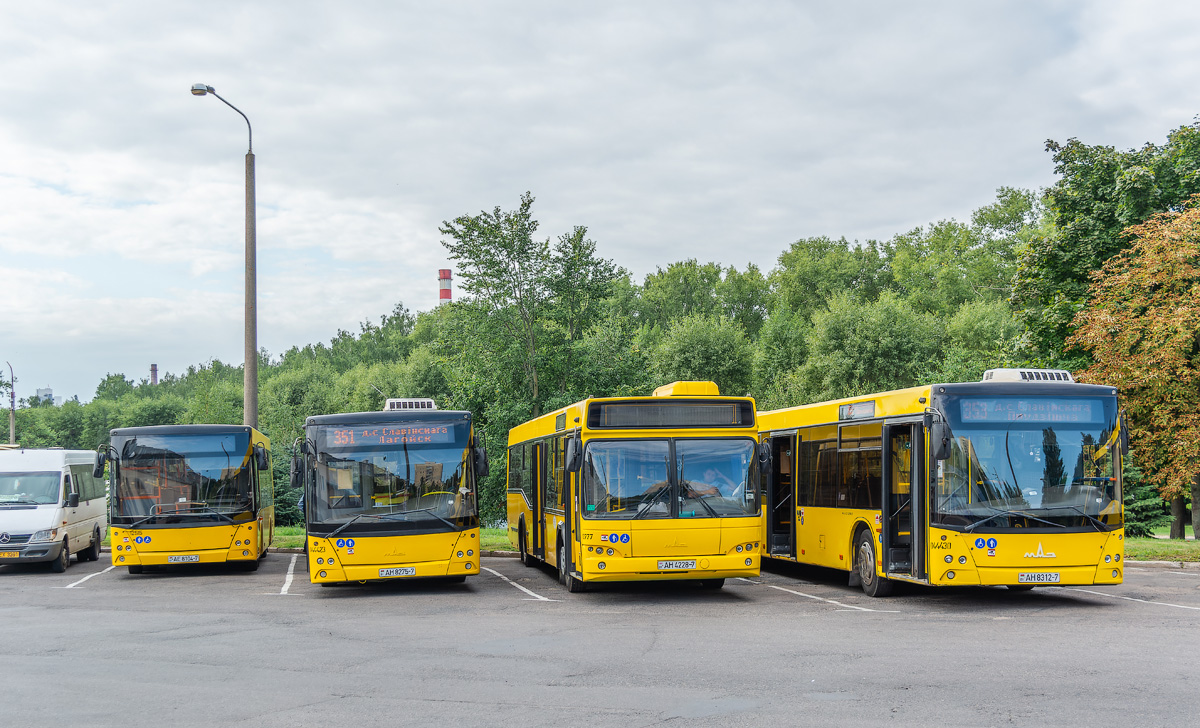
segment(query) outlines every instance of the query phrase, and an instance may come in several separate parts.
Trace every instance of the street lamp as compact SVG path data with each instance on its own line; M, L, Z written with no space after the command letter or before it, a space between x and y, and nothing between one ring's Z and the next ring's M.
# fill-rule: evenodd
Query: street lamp
M213 95L235 111L245 119L249 132L249 143L246 157L245 186L246 203L245 222L245 343L244 388L244 424L257 428L258 402L256 295L256 219L255 196L255 162L252 147L252 128L246 115L215 92L213 87L203 84L193 84L191 93L196 96Z
M15 434L15 377L10 363L6 361L10 371L10 382L12 386L10 393L10 415L9 419L10 431L10 444L16 445Z

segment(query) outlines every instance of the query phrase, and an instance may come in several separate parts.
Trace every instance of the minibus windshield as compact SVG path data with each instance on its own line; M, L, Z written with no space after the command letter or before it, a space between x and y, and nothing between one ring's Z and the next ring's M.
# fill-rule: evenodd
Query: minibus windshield
M61 474L57 472L0 472L0 505L35 505L58 504L61 492Z

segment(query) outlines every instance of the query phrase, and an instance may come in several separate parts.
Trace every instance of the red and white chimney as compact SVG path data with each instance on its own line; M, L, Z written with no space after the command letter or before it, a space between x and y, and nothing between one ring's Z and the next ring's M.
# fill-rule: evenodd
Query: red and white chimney
M448 301L452 299L451 286L451 269L439 269L438 282L439 280L439 301Z

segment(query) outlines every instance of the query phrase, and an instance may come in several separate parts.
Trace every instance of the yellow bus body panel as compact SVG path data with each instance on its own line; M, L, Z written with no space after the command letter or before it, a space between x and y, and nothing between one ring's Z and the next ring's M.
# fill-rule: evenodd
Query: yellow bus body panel
M738 518L605 520L583 520L581 530L582 558L575 561L584 582L705 579L759 576L762 526L760 516ZM660 568L659 561L696 561L695 568L665 570Z
M1107 532L1070 533L1066 534L1042 533L1031 534L1011 533L990 534L957 532L934 527L929 529L930 539L929 567L931 585L1000 585L1019 584L1019 573L1043 573L1058 574L1058 581L1039 585L1108 585L1121 583L1123 579L1123 529ZM994 538L995 548L988 548Z
M461 531L393 536L339 535L331 539L309 534L307 540L310 583L326 583L391 579L476 575L480 573L479 531L477 527ZM413 573L381 576L381 570L413 568Z
M140 529L111 528L112 563L117 566L142 565L167 565L171 556L198 556L197 560L184 563L222 563L230 561L254 561L266 551L260 544L261 527L257 521L242 524L224 524L196 527Z

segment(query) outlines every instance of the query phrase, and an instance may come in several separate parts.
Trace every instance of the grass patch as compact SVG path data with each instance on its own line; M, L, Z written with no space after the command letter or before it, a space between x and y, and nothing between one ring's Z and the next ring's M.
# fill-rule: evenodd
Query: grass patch
M1163 526L1151 530L1157 536L1167 537L1170 533L1170 526ZM1186 538L1192 538L1194 535L1192 524L1186 523L1184 531Z
M508 532L506 528L480 528L480 546L482 550L488 550L511 551L515 550L508 537Z
M274 548L303 548L305 537L305 528L302 526L280 526L276 525L274 529L273 539L271 546Z
M1181 561L1195 562L1200 561L1200 542L1193 540L1179 540L1148 538L1125 538L1125 554L1127 559L1140 560Z

